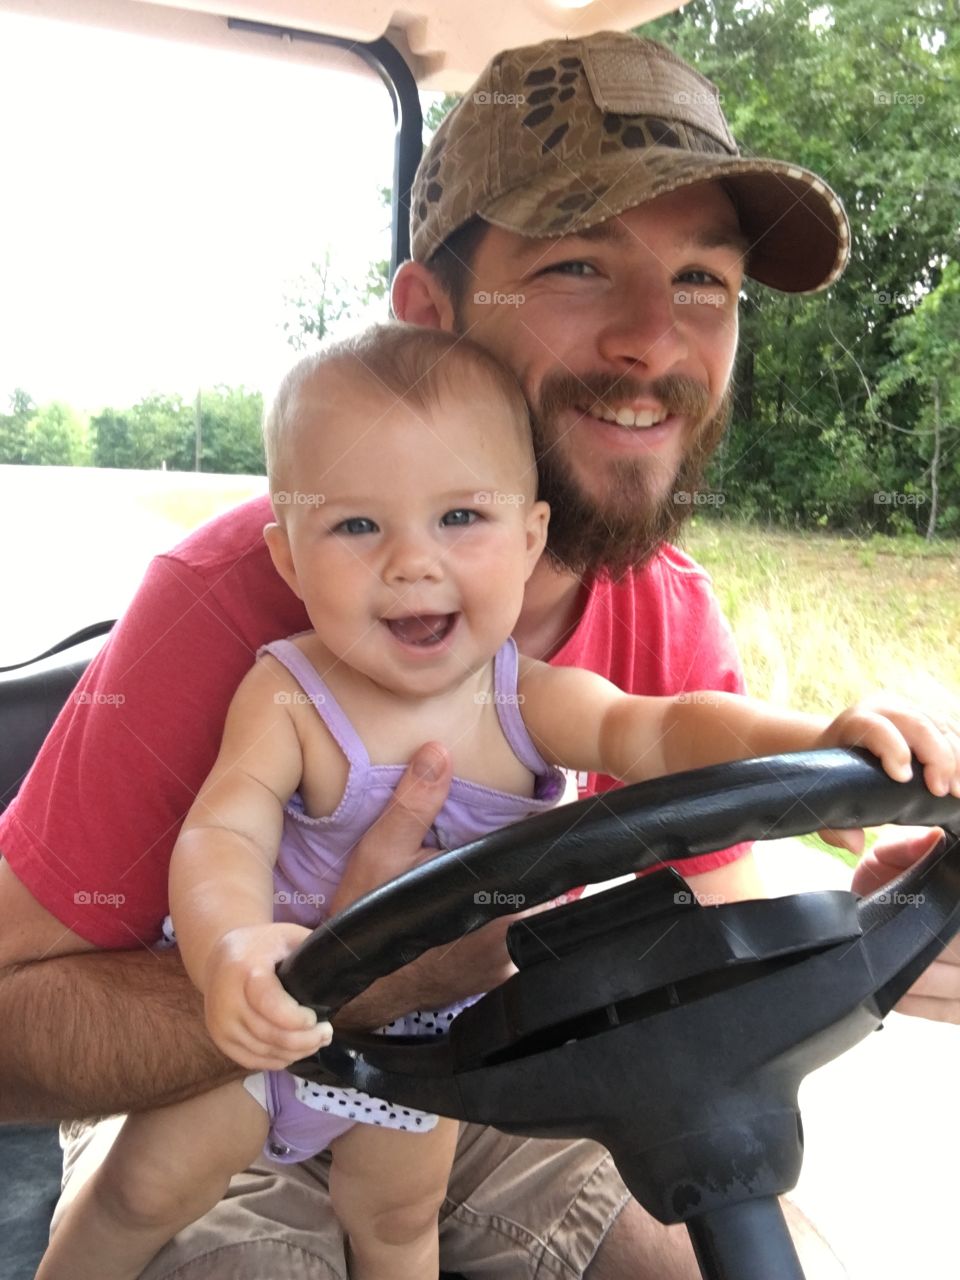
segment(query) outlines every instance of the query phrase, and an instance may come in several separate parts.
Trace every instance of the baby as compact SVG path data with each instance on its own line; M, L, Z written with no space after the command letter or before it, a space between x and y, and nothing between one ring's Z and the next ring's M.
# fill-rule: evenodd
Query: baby
M320 1087L298 1080L282 1068L329 1042L332 1030L283 991L274 968L319 923L358 895L409 868L412 860L380 853L376 865L351 864L349 892L339 884L354 845L377 819L413 752L428 740L445 744L457 775L433 829L437 848L451 848L555 804L564 790L560 767L612 775L629 782L745 757L828 746L860 745L876 753L892 778L909 778L911 749L923 762L931 791L960 793L955 742L921 714L875 706L850 709L832 722L786 713L737 695L664 698L628 696L597 675L519 657L511 637L528 579L544 547L549 513L538 494L527 407L513 376L471 341L429 330L390 324L300 362L283 382L266 424L268 470L276 520L264 533L276 569L305 605L314 630L266 646L232 700L217 761L184 822L171 865L171 908L184 964L204 996L208 1030L220 1049L254 1074L182 1103L128 1118L110 1154L61 1221L38 1273L39 1280L118 1280L137 1276L169 1238L223 1197L229 1179L265 1149L271 1159L300 1161L331 1147L330 1191L345 1236L351 1280L423 1280L439 1271L437 1219L453 1155L457 1125L350 1090ZM389 1029L442 1031L458 1009L413 1014Z

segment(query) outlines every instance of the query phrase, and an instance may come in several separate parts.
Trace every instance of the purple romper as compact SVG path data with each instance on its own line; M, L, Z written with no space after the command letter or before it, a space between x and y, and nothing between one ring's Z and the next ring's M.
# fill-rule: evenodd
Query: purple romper
M299 791L285 806L284 825L274 876L274 920L315 927L326 917L325 904L332 900L352 848L382 812L407 765L373 765L360 738L309 659L288 639L267 644L258 655L268 651L290 671L346 756L350 767L343 797L332 815L318 818L306 816ZM524 725L517 700L517 649L510 638L494 657L494 701L502 731L518 759L535 775L534 796L528 797L507 793L456 777L425 843L440 850L456 848L501 827L556 806L565 791L565 774L542 759ZM389 1127L425 1131L437 1123L434 1116L393 1105L353 1089L315 1085L282 1070L265 1074L266 1106L272 1122L264 1152L271 1160L290 1163L310 1158L359 1121ZM446 1009L405 1015L384 1030L389 1034L438 1034L446 1030L452 1018L472 1001Z

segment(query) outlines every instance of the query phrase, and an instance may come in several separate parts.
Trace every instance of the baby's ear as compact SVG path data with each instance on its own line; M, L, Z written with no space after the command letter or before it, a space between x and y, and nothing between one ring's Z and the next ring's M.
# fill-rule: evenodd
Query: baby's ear
M527 565L526 578L530 576L545 547L550 513L549 505L545 501L539 500L532 504L526 518L527 554Z
M294 565L288 536L286 530L276 522L265 525L263 533L272 561L277 571L298 598L303 599Z

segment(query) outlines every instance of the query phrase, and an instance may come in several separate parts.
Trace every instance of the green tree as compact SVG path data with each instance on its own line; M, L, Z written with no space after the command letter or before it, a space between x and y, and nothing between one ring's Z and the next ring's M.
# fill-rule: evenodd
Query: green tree
M37 411L36 406L27 392L20 388L16 388L10 398L10 415L0 415L0 463L13 464L22 464L26 462L29 449L29 435L28 424Z
M130 415L109 408L91 418L90 427L94 466L108 468L134 467L143 466L143 448L136 442Z
M958 500L960 468L960 340L960 263L948 261L939 282L913 310L895 323L893 343L894 355L878 388L877 403L884 409L896 404L906 388L915 387L921 395L919 411L911 427L886 419L888 429L909 434L923 468L901 492L906 498L915 495L926 499L925 538L931 539L940 527L952 533L960 530L960 504Z
M219 386L210 391L203 391L200 396L201 440L201 471L208 472L238 474L264 474L265 468L261 430L263 400L260 392L249 392L242 388ZM182 469L192 469L194 464L191 457L190 466Z
M671 45L720 87L726 114L745 154L785 157L824 175L845 200L853 231L853 256L845 276L817 300L791 298L748 283L745 288L735 421L712 482L735 496L725 508L806 524L872 528L877 518L876 491L900 489L916 471L916 440L892 429L870 406L895 352L896 325L936 284L939 264L956 249L956 197L960 187L960 73L955 2L927 0L906 10L895 0L846 0L813 8L777 0L697 0L643 29ZM922 389L913 383L904 386L899 406L908 421L918 414Z
M284 301L287 311L283 326L287 341L297 353L311 349L323 342L333 325L345 315L355 303L355 291L344 277L336 273L331 265L331 250L327 246L321 259L311 262L309 270L294 282L291 291L285 295Z
M54 401L42 407L32 416L27 424L27 445L23 461L28 464L38 465L83 466L89 463L89 453L86 424L72 408L61 401Z
M91 420L94 464L98 466L141 469L156 469L165 465L172 469L193 469L193 463L190 451L193 434L192 407L185 406L180 396L155 393L143 398L130 408L123 410L108 408Z

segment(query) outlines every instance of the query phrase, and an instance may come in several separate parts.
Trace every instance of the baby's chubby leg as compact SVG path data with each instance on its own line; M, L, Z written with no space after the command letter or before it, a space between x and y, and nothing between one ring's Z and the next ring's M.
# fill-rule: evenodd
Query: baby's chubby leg
M54 1232L37 1274L37 1280L135 1280L152 1258L180 1229L201 1216L221 1199L233 1174L247 1167L261 1151L270 1124L267 1114L238 1081L179 1104L129 1116L102 1165L81 1190Z
M350 1280L432 1280L439 1271L438 1214L445 1195L459 1130L457 1121L441 1118L434 1129L426 1133L412 1133L359 1124L332 1143L332 1162L329 1185L333 1205L347 1240Z

